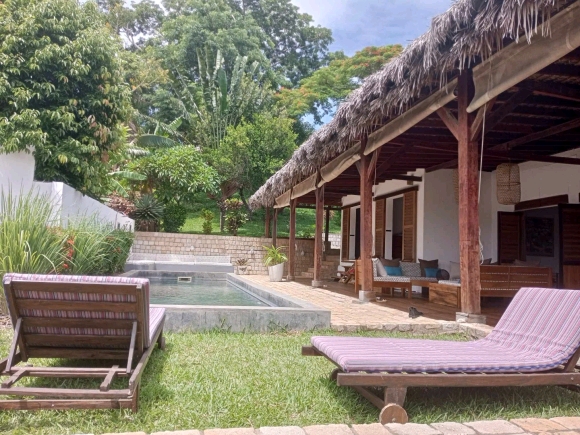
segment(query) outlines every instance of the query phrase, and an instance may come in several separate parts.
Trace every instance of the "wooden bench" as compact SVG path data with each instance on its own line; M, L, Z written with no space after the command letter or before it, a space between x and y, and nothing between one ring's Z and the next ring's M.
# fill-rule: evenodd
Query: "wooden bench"
M482 265L480 268L481 297L513 297L522 287L529 287L550 288L553 286L552 269L548 267L535 267L500 265ZM429 286L429 301L438 304L450 306L461 307L461 289L460 285L455 284L443 281L438 283L431 283Z

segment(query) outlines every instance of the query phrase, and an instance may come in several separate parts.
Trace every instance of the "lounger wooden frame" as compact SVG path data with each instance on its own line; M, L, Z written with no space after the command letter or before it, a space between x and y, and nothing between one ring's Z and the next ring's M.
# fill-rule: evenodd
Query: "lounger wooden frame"
M55 410L129 408L136 412L138 408L139 385L142 375L156 343L164 350L163 323L152 339L150 346L145 348L146 339L143 326L145 319L141 285L121 283L12 281L4 284L9 287L6 292L11 317L15 323L13 340L7 358L0 361L0 396L33 397L29 399L0 400L0 410L30 410L51 409ZM99 293L134 296L135 302L112 302L18 299L14 297L14 285L23 290L80 293ZM20 311L27 308L49 310L81 310L91 312L136 312L136 320L92 319L23 316ZM104 378L98 389L83 389L20 387L14 385L24 377L55 378ZM19 366L19 362L25 362L30 358L57 358L114 360L123 361L125 367L115 364L108 368L84 368ZM23 332L25 326L85 328L115 328L131 330L131 336L49 334L28 334ZM129 378L127 389L111 389L111 384L116 377ZM73 340L77 347L67 346Z
M580 383L580 372L577 368L577 364L580 357L580 347L573 355L566 364L554 370L542 372L493 373L485 372L467 373L463 372L455 373L442 372L428 373L391 373L387 372L375 373L358 372L346 373L337 368L331 373L331 379L341 386L348 386L353 388L380 410L379 420L380 424L395 423L405 423L409 420L407 414L403 407L408 387L481 387L504 386L534 386L557 385L578 390ZM308 356L324 356L332 362L328 357L311 346L303 346L301 355ZM383 389L383 397L379 396L369 389L378 387Z

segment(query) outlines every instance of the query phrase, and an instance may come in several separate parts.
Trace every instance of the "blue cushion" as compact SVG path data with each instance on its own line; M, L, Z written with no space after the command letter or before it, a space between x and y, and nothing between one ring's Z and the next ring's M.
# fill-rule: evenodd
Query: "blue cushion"
M385 266L385 269L388 275L391 276L403 276L401 267L397 267Z
M438 268L426 268L424 269L425 273L425 276L429 278L436 278L437 276Z

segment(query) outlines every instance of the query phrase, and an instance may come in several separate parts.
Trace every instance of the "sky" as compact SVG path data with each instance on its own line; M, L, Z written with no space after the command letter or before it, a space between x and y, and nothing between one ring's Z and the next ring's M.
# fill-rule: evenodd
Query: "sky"
M298 6L300 10L313 16L315 23L331 29L333 33L334 43L330 47L332 51L341 50L350 55L365 47L373 45L377 46L400 43L404 46L425 32L429 27L432 17L446 11L453 2L449 0L291 0L294 4Z

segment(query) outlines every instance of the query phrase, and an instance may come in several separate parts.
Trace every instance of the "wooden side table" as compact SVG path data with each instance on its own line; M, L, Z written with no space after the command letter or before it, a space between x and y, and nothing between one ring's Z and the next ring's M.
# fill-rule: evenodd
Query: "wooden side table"
M429 302L437 304L460 308L461 308L461 289L460 285L449 284L445 283L429 283Z

